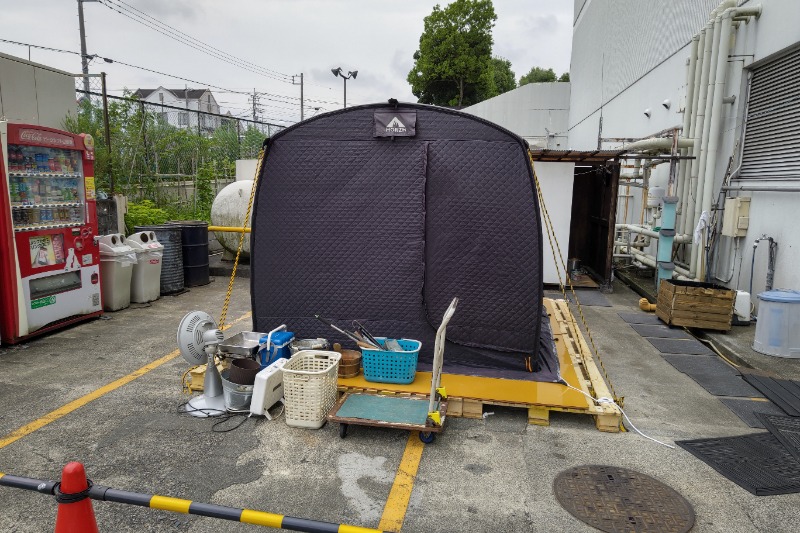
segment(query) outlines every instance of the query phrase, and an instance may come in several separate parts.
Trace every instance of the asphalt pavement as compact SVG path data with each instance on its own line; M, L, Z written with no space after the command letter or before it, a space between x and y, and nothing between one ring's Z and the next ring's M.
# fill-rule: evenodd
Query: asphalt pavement
M218 317L228 282L220 277L214 283L143 306L135 306L15 347L0 346L0 473L57 480L64 463L81 460L94 483L130 491L158 494L324 521L378 527L409 437L405 432L352 426L346 439L339 439L337 428L329 424L318 430L290 428L282 420L249 419L236 429L219 433L241 421L236 418L214 428L215 420L199 420L178 412L185 399L179 382L188 365L175 353L177 324L185 313L198 308ZM661 480L683 495L696 509L696 532L795 532L800 495L756 497L727 480L683 450L665 448L632 432L613 434L599 432L588 415L553 413L550 427L529 426L525 409L486 408L484 420L449 418L444 432L423 450L402 530L411 532L594 531L562 509L553 496L552 482L559 471L582 464L609 464L637 470ZM753 432L717 399L661 358L656 349L616 315L637 310L638 296L618 283L607 297L613 307L586 307L584 313L616 391L625 398L625 410L642 432L670 444L679 439L734 435ZM202 532L263 530L255 526L104 502L93 502L100 531L115 532L169 531ZM0 532L52 532L56 513L54 498L0 486ZM249 279L236 281L227 321L234 323L226 335L251 329ZM56 410L116 382L113 389L60 416ZM172 358L146 372L132 373L171 354ZM29 425L46 417L41 427Z

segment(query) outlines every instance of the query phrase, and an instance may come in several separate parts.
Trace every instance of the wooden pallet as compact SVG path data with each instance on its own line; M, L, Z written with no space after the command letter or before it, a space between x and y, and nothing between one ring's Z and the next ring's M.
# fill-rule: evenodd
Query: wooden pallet
M596 405L583 395L559 384L518 380L457 375L444 373L441 380L448 393L448 416L471 418L483 418L484 406L496 406L527 409L528 424L549 425L549 415L552 411L575 413L593 416L597 429L607 432L618 432L622 415L617 407L610 404ZM562 376L567 383L596 398L612 396L584 338L577 326L565 301L545 299L544 304L548 312L560 363ZM429 372L418 372L414 382L406 385L367 382L362 375L352 378L339 378L339 390L380 394L397 394L407 396L425 395L429 393L431 376Z

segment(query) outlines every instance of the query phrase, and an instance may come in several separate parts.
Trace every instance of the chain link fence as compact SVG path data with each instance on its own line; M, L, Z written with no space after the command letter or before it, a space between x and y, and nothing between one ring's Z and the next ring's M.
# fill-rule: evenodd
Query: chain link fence
M146 101L126 91L121 97L108 95L104 75L76 76L77 116L67 117L64 129L77 133L89 133L94 137L96 148L95 178L100 192L125 194L130 202L143 204L165 211L170 218L208 219L212 202L218 191L235 179L235 160L256 158L265 138L281 130L284 126L199 110L201 102L187 99L184 107Z

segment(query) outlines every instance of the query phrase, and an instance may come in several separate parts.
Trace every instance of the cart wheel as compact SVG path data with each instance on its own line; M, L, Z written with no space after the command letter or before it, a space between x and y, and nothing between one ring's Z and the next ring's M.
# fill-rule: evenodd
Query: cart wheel
M435 433L431 432L419 432L419 437L422 442L426 444L433 443L436 437Z
M339 428L339 434L340 438L344 439L346 437L347 433L348 425L344 423L340 423Z

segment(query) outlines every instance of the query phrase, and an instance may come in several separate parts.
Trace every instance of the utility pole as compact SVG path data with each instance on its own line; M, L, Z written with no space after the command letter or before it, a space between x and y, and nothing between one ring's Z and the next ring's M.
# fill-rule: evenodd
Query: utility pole
M186 108L185 115L185 126L187 130L190 128L189 107L188 88L188 84L185 84L185 110ZM180 119L179 121L179 127L180 125Z
M108 171L109 185L112 198L113 198L115 190L115 183L113 173L112 161L113 161L111 146L110 126L109 122L107 94L106 73L102 71L101 75L103 108L104 135L106 147L108 155L108 165L107 169ZM88 82L88 77L83 79Z
M300 81L299 86L300 84L300 101L301 107L300 120L303 121L304 119L304 92L303 73L299 74ZM294 78L298 75L292 77L292 85L296 85Z
M79 25L81 48L81 55L83 79L83 89L85 92L85 97L88 97L88 95L90 88L88 76L88 55L86 41L83 5L84 2L96 2L100 0L77 0L78 5Z
M252 101L253 109L253 113L252 118L254 122L257 122L257 112L258 96L255 88L254 87Z

